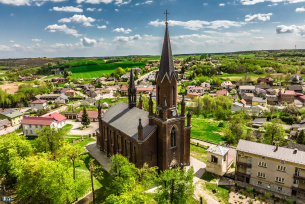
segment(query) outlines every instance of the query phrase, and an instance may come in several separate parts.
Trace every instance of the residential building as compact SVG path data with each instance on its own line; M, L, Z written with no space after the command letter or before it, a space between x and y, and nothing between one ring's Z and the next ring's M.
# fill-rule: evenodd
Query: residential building
M120 88L121 96L127 96L128 94L128 86L126 85L122 85L121 90Z
M270 85L266 84L259 84L254 86L257 88L266 90L269 89L270 89Z
M203 87L204 90L210 90L211 87L210 83L206 82L203 83L202 82L200 86Z
M67 113L69 112L65 113L65 117L68 119L78 119L78 113Z
M7 118L5 119L0 120L0 130L4 129L12 125L11 124L11 123Z
M122 81L126 81L125 82L129 80L130 76L130 72L128 72L126 73L120 77Z
M200 86L188 86L186 87L187 93L200 93L198 94L203 95L204 91L204 88Z
M221 145L211 145L207 150L207 160L206 169L207 171L217 175L222 176L227 172L234 160L234 158L228 154L229 150L228 148L220 146Z
M225 88L229 88L233 86L232 82L230 81L225 81L221 83L221 87Z
M57 112L52 112L54 113L49 114L46 116L43 117L46 118L51 118L55 120L56 121L55 126L55 128L59 128L60 129L64 126L66 125L66 119L67 119L66 117L62 115Z
M305 81L304 80L301 76L295 75L297 76L292 76L289 81L293 84L301 84Z
M188 93L187 93L186 97L192 99L194 99L199 97L202 95L200 93L192 92Z
M257 97L253 97L252 100L252 106L260 105L266 107L267 105L267 98Z
M36 95L35 98L42 100L53 101L57 99L61 94L43 94L41 95Z
M294 91L292 90L280 90L278 94L279 100L279 101L289 103L293 103L295 98L295 94L296 95Z
M250 122L252 127L254 128L258 128L264 126L265 122L266 124L267 118L255 118L254 120Z
M236 162L236 180L248 183L257 189L264 192L277 193L286 196L295 196L305 200L305 152L294 149L259 143L244 140L240 140L237 147Z
M46 100L42 100L38 99L30 103L31 109L32 110L43 110L47 108L47 102Z
M12 109L10 110L8 110L0 113L0 119L6 119L6 118L10 121L12 126L16 126L16 125L20 124L21 120L22 122L23 117L23 113L19 111Z
M275 89L269 88L270 89L266 89L266 94L271 95L276 95L276 93Z
M287 90L292 90L297 93L302 93L303 91L303 89L301 85L295 85L291 86L287 86L286 89Z
M155 81L156 76L156 72L151 72L148 76L147 80L150 81Z
M263 83L270 85L272 85L274 80L273 79L269 77L264 77L266 78L258 78L257 81L258 84Z
M241 93L253 93L255 89L255 86L239 86L238 90L240 94Z
M225 96L228 96L229 94L227 90L217 90L216 93L217 97L219 95Z
M97 122L98 120L98 111L86 110L86 111L91 122ZM82 109L78 115L78 118L80 122L82 119L83 111Z
M37 117L33 116L35 117L24 117L21 123L23 131L23 134L27 136L38 136L37 131L42 129L44 126L48 126L52 128L56 128L57 127L56 120L52 119L54 118Z
M54 101L56 103L63 104L69 102L69 97L64 94L60 94Z

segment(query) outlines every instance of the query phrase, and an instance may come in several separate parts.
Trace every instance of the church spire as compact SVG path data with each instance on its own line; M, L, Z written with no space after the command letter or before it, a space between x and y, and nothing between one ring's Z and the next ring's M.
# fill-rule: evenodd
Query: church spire
M133 72L131 68L130 74L130 78L128 90L128 101L129 107L130 109L134 107L136 107L136 91L134 79Z
M164 39L162 52L160 64L159 73L158 72L161 81L166 73L167 73L170 79L175 71L173 61L172 52L171 47L169 34L168 30L168 26L167 15L169 14L166 9L166 27Z

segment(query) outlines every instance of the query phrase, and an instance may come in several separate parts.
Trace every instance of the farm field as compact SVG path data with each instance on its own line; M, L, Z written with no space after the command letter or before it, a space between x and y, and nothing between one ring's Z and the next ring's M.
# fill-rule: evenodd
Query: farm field
M104 74L111 74L116 68L121 67L124 69L128 68L137 67L142 67L146 64L142 62L137 62L123 61L125 62L105 63L104 62L93 64L89 63L86 65L74 67L67 69L72 72L72 78L80 79L81 78L85 79L92 78L96 78L100 77Z
M224 138L223 133L224 127L218 127L219 123L220 122L217 122L212 119L207 119L199 117L194 115L191 122L192 123L191 136L192 137L194 138L219 144L220 142L225 141L225 136ZM224 123L224 126L226 126L226 122L222 122Z
M243 74L223 74L218 76L223 79L228 79L232 81L236 81L240 79L244 76L245 76L245 73L241 73ZM266 74L259 74L247 73L247 76L251 77L252 80L255 80L260 77L266 77Z
M18 87L23 83L19 83L17 82L11 83L5 82L5 84L1 85L0 84L0 88L4 91L9 94L13 94L18 91Z

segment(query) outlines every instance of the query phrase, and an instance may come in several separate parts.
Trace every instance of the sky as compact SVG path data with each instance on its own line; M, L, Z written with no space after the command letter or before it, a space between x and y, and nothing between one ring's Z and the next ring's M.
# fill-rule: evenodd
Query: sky
M305 49L305 0L173 0L0 0L0 58L56 57L92 57L138 55L160 55L165 29L165 18L164 11L169 10L168 22L173 54L208 53L256 50L283 49Z

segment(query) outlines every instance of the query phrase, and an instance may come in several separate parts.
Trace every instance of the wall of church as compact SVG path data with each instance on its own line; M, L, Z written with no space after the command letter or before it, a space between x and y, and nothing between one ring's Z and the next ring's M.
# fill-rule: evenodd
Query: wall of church
M141 163L138 164L142 167L144 163L146 163L151 167L156 166L158 165L157 156L157 150L158 152L157 143L157 131L155 131L148 139L141 144L139 146L139 157L141 157Z
M164 96L166 96L166 102L168 107L176 107L177 105L177 81L175 77L174 78L173 76L171 81L165 76L164 80L161 82L162 78L161 80L159 77L158 75L156 83L157 93L156 91L157 103L159 100L159 105L162 107L164 103ZM171 99L174 99L174 103L173 105L173 100ZM174 86L174 92L172 91L173 89ZM158 103L157 104L158 106Z

